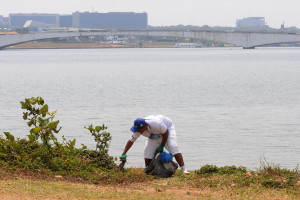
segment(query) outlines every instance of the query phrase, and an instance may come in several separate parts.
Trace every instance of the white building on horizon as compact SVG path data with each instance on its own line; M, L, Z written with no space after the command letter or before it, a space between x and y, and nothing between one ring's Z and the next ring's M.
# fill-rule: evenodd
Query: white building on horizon
M265 19L264 17L247 17L249 18L238 19L236 22L236 27L239 28L247 28L245 27L251 28L249 27L254 28L261 28L266 26Z

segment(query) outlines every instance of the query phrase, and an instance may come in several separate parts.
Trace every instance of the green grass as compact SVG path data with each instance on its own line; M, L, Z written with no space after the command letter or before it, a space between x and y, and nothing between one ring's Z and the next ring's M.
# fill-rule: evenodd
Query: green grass
M179 170L172 178L163 179L157 178L143 174L142 169L129 168L126 172L118 173L112 171L102 172L95 172L88 174L86 178L81 178L81 175L71 174L61 174L62 178L54 178L57 174L50 171L41 173L31 172L19 170L15 171L0 170L0 199L16 199L21 196L27 199L153 199L237 199L300 199L299 174L293 171L284 169L281 174L277 169L277 174L266 174L259 172L252 172L250 176L245 173L221 174L199 174L195 171L188 175L183 175ZM279 187L277 184L273 185L263 184L270 178L283 185ZM286 184L291 173L296 177L292 183Z

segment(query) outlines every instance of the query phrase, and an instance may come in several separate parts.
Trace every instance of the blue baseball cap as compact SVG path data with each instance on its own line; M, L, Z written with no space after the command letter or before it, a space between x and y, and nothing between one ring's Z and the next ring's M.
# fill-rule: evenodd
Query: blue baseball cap
M134 122L134 126L132 126L130 130L135 133L135 132L139 132L140 129L145 125L146 125L145 119L141 118L137 118Z

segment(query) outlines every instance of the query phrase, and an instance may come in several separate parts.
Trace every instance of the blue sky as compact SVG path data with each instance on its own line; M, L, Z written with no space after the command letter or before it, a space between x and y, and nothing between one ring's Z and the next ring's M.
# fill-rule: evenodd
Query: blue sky
M70 1L66 0L25 0L1 0L0 7L0 15L8 16L9 13L47 13L70 14L76 11L85 12L83 11L108 12L148 12L149 25L159 26L176 25L182 24L185 25L194 25L201 26L205 25L214 26L235 26L236 19L248 17L264 17L269 26L277 28L284 22L286 27L295 26L300 28L300 0L287 0L281 1L277 0L186 0L182 1L176 0L153 0L149 1L141 0L74 0Z

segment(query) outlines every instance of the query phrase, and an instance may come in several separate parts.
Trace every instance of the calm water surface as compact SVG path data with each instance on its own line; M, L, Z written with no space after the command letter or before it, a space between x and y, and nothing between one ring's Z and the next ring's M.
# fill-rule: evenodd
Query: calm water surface
M106 124L113 137L110 149L111 156L120 156L127 141L131 134L129 130L134 119L152 114L162 114L171 118L174 122L177 131L179 148L180 146L188 169L194 170L205 164L246 166L254 169L260 166L261 158L288 168L293 169L300 163L300 48L264 48L252 50L232 49L224 48L220 49L89 49L67 50L12 50L0 51L0 135L4 131L9 131L19 137L25 137L29 129L22 118L22 112L19 102L25 98L36 96L42 96L48 104L51 111L58 109L57 118L63 128L60 134L69 139L76 139L78 147L82 143L91 148L95 148L95 143L84 126L92 124ZM128 153L128 166L142 167L145 138L141 137Z

